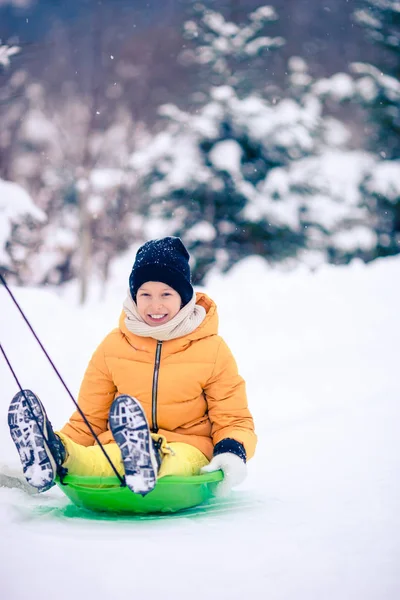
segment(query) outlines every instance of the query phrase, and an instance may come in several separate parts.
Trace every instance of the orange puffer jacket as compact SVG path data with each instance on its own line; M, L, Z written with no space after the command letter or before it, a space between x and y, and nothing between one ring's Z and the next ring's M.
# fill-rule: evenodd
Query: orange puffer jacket
M137 398L145 410L151 429L166 437L169 442L185 442L198 448L210 459L213 453L213 446L225 438L232 438L244 444L248 459L254 454L256 443L253 420L248 408L244 381L238 373L235 361L227 345L218 334L218 317L215 303L203 293L197 293L197 303L206 309L206 318L196 330L183 337L158 343L155 339L135 335L126 328L124 311L120 318L119 326L106 337L94 353L84 376L78 399L78 403L103 445L112 442L113 438L108 426L108 414L115 396L127 394ZM85 446L93 445L94 439L77 410L61 431L74 441Z

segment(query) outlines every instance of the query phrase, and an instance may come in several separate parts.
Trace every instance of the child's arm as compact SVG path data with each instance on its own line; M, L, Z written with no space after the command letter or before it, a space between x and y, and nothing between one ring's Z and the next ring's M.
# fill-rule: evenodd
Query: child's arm
M244 447L247 459L252 457L255 450L257 439L254 429L254 422L248 406L244 379L239 375L235 359L225 342L221 340L213 372L204 389L208 406L208 411L212 426L212 435L214 446L227 439L233 440L240 443Z
M116 387L113 381L105 360L105 348L106 338L97 349L93 355L86 370L80 389L78 400L79 406L82 410L97 436L106 430L109 411L111 405L115 397ZM87 446L93 445L95 442L94 438L79 412L75 411L72 415L69 421L60 431L66 435L74 441L82 445Z

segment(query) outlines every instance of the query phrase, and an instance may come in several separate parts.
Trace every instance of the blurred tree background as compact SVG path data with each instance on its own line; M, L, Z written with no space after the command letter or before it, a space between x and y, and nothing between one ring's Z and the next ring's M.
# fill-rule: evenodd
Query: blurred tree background
M239 260L253 253L286 268L301 261L316 269L321 262L346 263L356 257L366 261L400 252L400 5L394 0L276 0L267 4L253 0L208 0L200 3L183 0L67 0L0 0L0 214L7 226L1 228L0 265L14 282L25 284L60 284L79 277L82 302L86 298L89 279L95 275L106 281L112 259L148 238L171 234L180 235L191 250L195 283L203 282L212 268L225 272ZM16 183L30 195L21 197L7 182Z

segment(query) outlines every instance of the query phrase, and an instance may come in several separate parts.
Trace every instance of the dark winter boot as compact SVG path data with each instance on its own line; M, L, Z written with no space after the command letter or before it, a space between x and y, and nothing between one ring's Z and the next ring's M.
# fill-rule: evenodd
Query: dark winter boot
M65 449L60 439L54 432L43 405L33 392L28 389L18 393L13 398L8 411L8 423L12 439L18 450L24 474L29 484L40 492L46 491L53 486L57 471L65 460Z
M114 438L120 449L124 466L126 485L134 492L144 496L155 488L158 470L161 463L161 457L158 443L153 442L145 413L139 402L135 398L125 395L116 398L111 406L109 414L109 425Z

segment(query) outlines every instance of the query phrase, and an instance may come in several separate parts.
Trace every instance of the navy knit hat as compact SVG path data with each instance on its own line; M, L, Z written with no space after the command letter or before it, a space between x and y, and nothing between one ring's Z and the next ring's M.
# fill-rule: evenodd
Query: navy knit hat
M161 239L151 240L140 247L137 253L136 257L129 280L129 285L132 298L136 303L136 297L138 289L145 283L149 281L156 281L165 283L179 293L184 307L191 299L194 292L190 280L191 277L189 263L189 254L179 237L166 237Z

